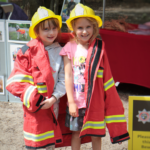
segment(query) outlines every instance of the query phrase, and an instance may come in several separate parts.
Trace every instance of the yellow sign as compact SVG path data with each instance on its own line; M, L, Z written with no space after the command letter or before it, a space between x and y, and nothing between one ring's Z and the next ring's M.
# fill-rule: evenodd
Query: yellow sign
M129 131L130 139L128 142L128 150L150 150L150 97L146 96L129 96L129 120L128 127Z

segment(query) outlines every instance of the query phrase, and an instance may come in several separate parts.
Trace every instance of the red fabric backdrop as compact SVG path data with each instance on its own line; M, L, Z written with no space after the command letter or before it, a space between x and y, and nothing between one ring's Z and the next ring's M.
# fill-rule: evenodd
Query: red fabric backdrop
M150 36L142 35L138 35L132 34L116 31L108 30L104 29L100 29L100 34L102 38L102 39L105 43L105 47L108 57L112 73L115 81L118 81L122 83L129 83L139 85L150 88Z

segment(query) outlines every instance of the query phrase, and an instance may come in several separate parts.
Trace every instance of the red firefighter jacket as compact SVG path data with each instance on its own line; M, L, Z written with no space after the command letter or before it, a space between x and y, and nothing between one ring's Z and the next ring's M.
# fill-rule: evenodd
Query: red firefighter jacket
M116 143L124 141L129 139L129 135L127 129L127 125L124 113L124 110L123 105L121 101L117 92L111 72L109 64L106 53L104 47L104 43L98 39L94 40L88 50L88 55L86 61L86 65L84 77L85 77L85 97L87 101L87 106L82 129L80 133L80 136L83 143L85 142L89 142L90 140L90 136L97 136L101 137L105 136L105 125L108 128L111 140L112 143ZM63 134L63 143L62 147L64 145L68 146L70 144L67 137L71 136L70 131L64 127L65 119L62 114L66 113L62 110L64 104L61 100L60 105L61 105L60 109L60 112L58 120Z
M85 75L85 97L87 101L87 109L82 129L80 135L80 137L89 136L101 136L99 137L105 136L105 123L107 127L108 128L112 143L117 143L129 139L129 135L127 131L127 125L126 120L124 114L124 110L123 105L121 101L117 92L111 72L106 53L104 49L104 43L102 44L101 40L96 39L91 45L88 51L88 54L86 62Z
M20 97L23 103L24 117L24 135L25 143L27 148L43 148L50 145L57 144L62 142L62 137L59 125L55 117L52 107L48 109L41 109L40 103L43 101L46 95L49 99L53 91L54 85L54 80L52 74L52 70L49 59L48 54L44 47L43 43L38 39L34 39L20 49L18 52L14 66L14 68L10 76L7 81L6 89L15 96Z

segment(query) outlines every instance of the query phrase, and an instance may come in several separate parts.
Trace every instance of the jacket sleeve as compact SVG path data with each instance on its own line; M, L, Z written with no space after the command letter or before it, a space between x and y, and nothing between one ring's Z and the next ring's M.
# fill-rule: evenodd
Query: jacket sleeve
M56 85L52 94L53 95L57 98L57 100L63 96L64 96L66 92L65 85L65 79L64 75L65 77L64 70L64 66L63 61L61 56L61 63L60 68L58 74L58 79Z
M22 49L20 49L17 54L16 59L14 64L14 68L9 77L7 81L6 88L9 92L15 96L20 97L22 102L23 102L23 105L26 106L29 111L34 112L35 112L41 108L40 103L41 102L44 100L44 97L38 93L38 89L37 88L34 84L34 82L32 74L32 68L31 59L29 54L29 50L27 50L23 55L23 53Z
M107 56L105 51L104 50L103 60L104 70L103 74L104 86L105 107L105 120L107 128L108 128L112 143L116 143L124 141L129 139L129 135L127 129L127 125L124 113L124 108L116 89L115 85L111 72Z

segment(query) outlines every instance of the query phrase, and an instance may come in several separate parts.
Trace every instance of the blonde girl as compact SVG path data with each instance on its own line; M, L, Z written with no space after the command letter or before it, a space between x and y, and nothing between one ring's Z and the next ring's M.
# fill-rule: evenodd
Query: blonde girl
M101 150L101 137L105 136L105 122L110 133L112 143L118 143L125 140L129 139L129 137L126 126L126 122L122 103L117 93L111 73L105 50L104 49L104 44L100 40L96 38L99 32L99 28L102 24L101 18L95 15L94 11L90 8L79 3L75 7L71 12L70 17L66 22L69 29L73 31L74 36L74 40L67 43L63 48L60 53L63 57L64 62L65 78L65 82L68 100L68 105L65 126L69 128L72 132L72 137L71 142L72 150L80 150L81 138L87 136L91 136L93 150Z

